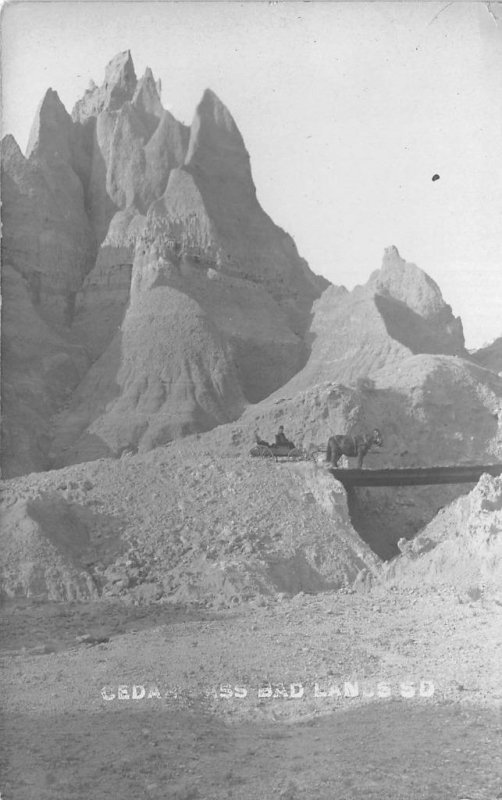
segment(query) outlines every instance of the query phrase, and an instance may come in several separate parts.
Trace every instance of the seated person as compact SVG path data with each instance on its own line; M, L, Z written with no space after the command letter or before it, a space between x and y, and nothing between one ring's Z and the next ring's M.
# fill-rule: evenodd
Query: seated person
M284 426L280 425L278 432L275 437L275 444L278 446L284 446L290 448L288 449L292 449L295 447L294 443L287 439L284 433Z

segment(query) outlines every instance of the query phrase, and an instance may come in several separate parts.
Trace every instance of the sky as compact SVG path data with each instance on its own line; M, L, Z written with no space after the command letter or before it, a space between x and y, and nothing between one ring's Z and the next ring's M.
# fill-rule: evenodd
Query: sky
M275 222L289 232L314 272L350 289L380 267L384 248L396 244L403 258L421 267L438 283L446 301L462 319L468 348L479 347L502 334L502 17L500 4L471 2L162 2L44 2L20 0L3 5L1 30L2 136L12 132L24 152L37 106L49 87L56 90L69 112L92 80L101 85L106 64L117 52L130 49L138 76L149 66L162 82L162 103L188 125L205 88L213 89L233 115L248 148L259 201Z

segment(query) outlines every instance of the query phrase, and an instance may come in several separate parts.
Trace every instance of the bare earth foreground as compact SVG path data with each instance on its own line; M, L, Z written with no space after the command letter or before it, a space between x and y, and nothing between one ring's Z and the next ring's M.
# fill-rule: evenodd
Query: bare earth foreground
M187 609L180 606L126 606L117 602L61 604L20 599L7 602L2 616L3 764L2 799L31 800L166 798L170 800L213 798L324 798L331 800L362 798L492 800L502 797L500 635L499 599L470 599L448 591L376 591L370 594L351 591L249 603L233 610ZM229 686L247 689L247 696L228 698ZM414 683L415 698L402 697L409 692L406 682ZM419 697L420 680L425 696L434 684L434 696ZM379 691L391 697L362 697Z
M2 488L2 547L4 598L1 642L3 727L2 800L190 800L267 800L271 798L343 800L494 800L502 797L500 526L502 510L502 479L485 475L471 492L447 506L391 561L385 565L351 527L344 489L318 465L263 463L246 455L246 439L238 428L221 429L199 441L195 438L142 455L78 465L6 481Z

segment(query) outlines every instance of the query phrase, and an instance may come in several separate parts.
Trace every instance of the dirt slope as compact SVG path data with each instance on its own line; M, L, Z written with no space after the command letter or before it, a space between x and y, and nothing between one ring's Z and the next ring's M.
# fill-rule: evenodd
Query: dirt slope
M94 596L96 587L101 595L142 600L188 601L229 604L279 593L319 592L351 585L362 568L374 573L379 561L350 526L344 489L312 464L280 465L231 454L232 445L227 446L228 456L201 447L196 439L175 445L141 456L125 456L117 462L100 461L38 476L34 475L8 482L2 494L8 522L3 528L4 592L55 599ZM84 538L75 551L71 530L82 530ZM66 519L68 526L68 543L51 529L63 531ZM49 538L50 548L40 545Z
M402 555L386 566L385 575L389 584L406 588L420 586L450 586L460 592L467 592L475 599L485 593L497 593L500 589L502 574L502 538L500 534L502 527L502 479L485 474L474 489L466 496L460 498L439 512L435 518L410 542L400 541Z
M502 372L502 337L499 337L490 344L478 350L474 353L472 355L473 360L485 367L499 374Z

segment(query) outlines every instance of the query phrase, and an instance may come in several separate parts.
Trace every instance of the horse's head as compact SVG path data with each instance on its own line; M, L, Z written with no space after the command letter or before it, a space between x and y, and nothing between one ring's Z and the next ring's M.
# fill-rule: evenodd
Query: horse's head
M372 433L372 440L374 445L381 446L383 443L383 438L380 431L376 428L375 428Z

